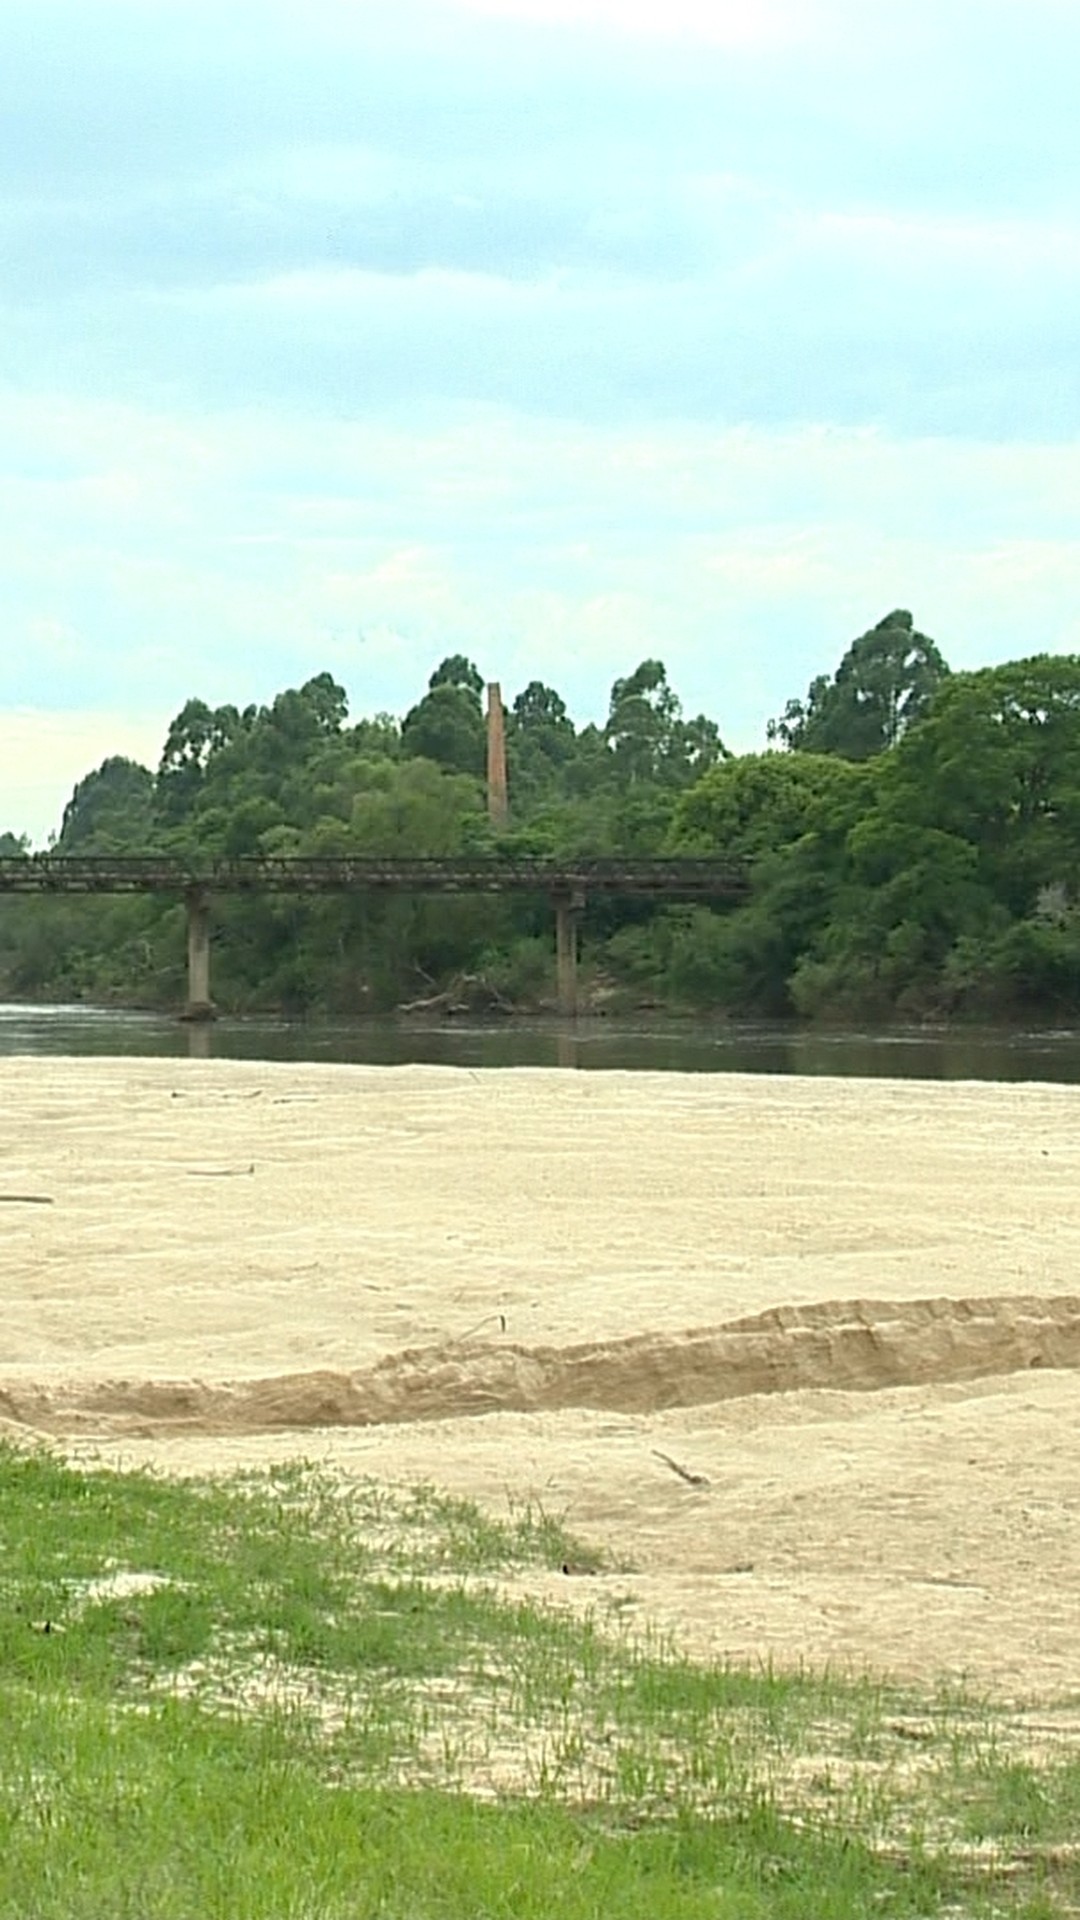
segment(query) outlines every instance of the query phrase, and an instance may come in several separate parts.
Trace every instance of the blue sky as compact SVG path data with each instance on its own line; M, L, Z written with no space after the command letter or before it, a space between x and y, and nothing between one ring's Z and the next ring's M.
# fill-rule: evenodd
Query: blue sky
M1080 64L1080 13L1071 0L862 0L378 0L0 0L0 728L0 824L45 844L76 779L113 751L155 762L169 720L190 695L247 705L327 668L347 686L353 713L406 710L443 654L464 649L509 697L534 676L555 684L578 719L603 718L612 679L659 654L688 711L707 710L737 751L763 745L765 724L868 625L902 604L958 668L1040 651L1080 651L1080 145L1072 91Z

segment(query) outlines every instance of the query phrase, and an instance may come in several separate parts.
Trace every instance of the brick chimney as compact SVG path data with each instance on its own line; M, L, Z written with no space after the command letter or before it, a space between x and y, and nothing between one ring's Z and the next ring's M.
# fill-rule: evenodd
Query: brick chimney
M499 683L487 683L487 791L489 820L495 827L503 827L507 824L509 811L508 798L505 719Z

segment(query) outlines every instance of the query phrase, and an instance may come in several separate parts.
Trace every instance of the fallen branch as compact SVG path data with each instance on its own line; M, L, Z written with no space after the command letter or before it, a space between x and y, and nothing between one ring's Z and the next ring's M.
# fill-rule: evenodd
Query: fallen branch
M515 1006L485 974L462 974L455 977L446 989L399 1005L396 1010L401 1015L440 1015L447 1016L494 1011L512 1015L516 1010Z
M461 1344L473 1338L480 1332L487 1327L498 1321L500 1331L505 1334L507 1330L507 1323L505 1314L501 1312L492 1312L465 1332L457 1336L454 1344Z
M52 1197L33 1194L0 1194L0 1204L50 1205L54 1203Z
M698 1488L704 1488L709 1486L710 1482L706 1476L692 1471L679 1463L665 1453L655 1448L651 1450L654 1456L660 1460L673 1472L688 1485Z

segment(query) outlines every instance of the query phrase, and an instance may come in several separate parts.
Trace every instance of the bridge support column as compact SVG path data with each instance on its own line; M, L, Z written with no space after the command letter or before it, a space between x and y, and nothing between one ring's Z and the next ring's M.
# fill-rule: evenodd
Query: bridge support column
M195 1022L205 1022L214 1018L215 1010L210 995L210 926L209 903L207 896L201 889L189 891L186 897L188 944L188 996L182 1019Z
M568 893L555 896L557 993L559 1012L568 1017L576 1017L578 1010L578 939L580 918L584 905L584 892L578 889Z

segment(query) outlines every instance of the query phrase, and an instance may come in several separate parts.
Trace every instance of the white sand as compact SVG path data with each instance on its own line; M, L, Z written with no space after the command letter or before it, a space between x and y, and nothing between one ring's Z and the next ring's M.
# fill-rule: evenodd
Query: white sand
M1043 1698L1075 1690L1080 1538L1075 1366L1080 1365L1080 1091L1058 1087L677 1075L508 1072L33 1058L0 1061L0 1411L12 1423L182 1469L246 1463L295 1452L404 1482L426 1477L494 1504L534 1497L636 1569L599 1580L552 1577L543 1590L595 1603L622 1594L698 1652L826 1661L926 1678L963 1673L1000 1693ZM691 1487L653 1454L656 1447L710 1483ZM778 1307L800 1309L733 1332L728 1323ZM381 1415L391 1424L331 1426Z

